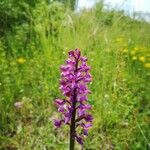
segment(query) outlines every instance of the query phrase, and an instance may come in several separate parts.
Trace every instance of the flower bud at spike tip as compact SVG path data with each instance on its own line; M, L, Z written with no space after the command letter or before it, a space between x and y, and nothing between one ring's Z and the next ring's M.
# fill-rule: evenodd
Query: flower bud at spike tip
M87 60L87 58L81 56L81 52L77 49L69 51L69 57L66 61L66 64L61 66L60 68L61 70L60 89L65 99L57 99L55 100L55 104L57 108L59 113L61 114L61 118L59 119L55 119L53 122L56 128L62 127L60 126L64 124L71 126L70 127L70 150L74 150L75 144L75 140L80 144L81 144L83 148L84 144L84 139L88 134L88 130L92 125L93 116L87 113L89 109L90 111L91 107L87 102L88 100L87 95L91 93L89 89L87 88L87 84L90 82L92 78L90 72L89 74L90 67L86 64ZM79 132L80 129L82 132L77 133L77 127Z

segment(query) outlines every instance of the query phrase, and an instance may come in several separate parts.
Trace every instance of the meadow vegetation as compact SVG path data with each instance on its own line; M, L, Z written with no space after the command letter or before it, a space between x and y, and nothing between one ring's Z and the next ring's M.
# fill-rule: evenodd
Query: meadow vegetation
M7 2L0 2L0 94L0 149L5 150L67 150L69 143L67 126L56 131L51 120L57 115L53 100L62 96L59 90L60 65L63 64L69 50L77 48L81 50L82 54L88 57L88 64L92 67L91 72L93 78L90 87L92 93L89 97L89 102L92 106L92 114L94 117L94 123L85 142L85 149L88 150L146 150L150 148L150 90L150 24L143 21L137 21L125 16L123 12L109 11L104 11L102 3L98 4L91 10L84 10L78 13L73 11L66 4L56 1L48 3L44 1L35 0L31 2L22 0L16 1L7 0ZM77 144L76 149L82 149Z

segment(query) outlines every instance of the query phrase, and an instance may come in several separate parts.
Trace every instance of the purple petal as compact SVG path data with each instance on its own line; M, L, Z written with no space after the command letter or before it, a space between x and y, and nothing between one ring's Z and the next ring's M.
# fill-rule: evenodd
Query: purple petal
M64 72L67 71L68 67L64 65L61 65L60 69L62 69L60 70Z
M64 114L64 122L66 125L69 121L70 123L71 117L71 112L68 112Z
M92 123L88 123L84 124L85 123L81 124L82 127L86 129L90 128L92 125Z
M78 115L81 116L85 115L86 114L86 110L84 109L78 109Z
M72 50L68 53L70 57L74 57L74 51Z
M83 107L84 108L88 110L92 109L91 108L91 105L87 104L84 104Z
M79 84L78 87L80 90L86 90L86 85L84 84Z
M76 62L74 60L70 59L66 60L66 62L70 67L75 65Z
M57 129L58 128L61 126L62 122L62 120L58 120L54 119L53 122Z
M87 60L87 58L86 57L82 57L79 59L83 62L86 62Z
M58 109L58 112L60 112L64 113L65 111L65 104L64 106L60 106Z
M55 102L56 105L59 106L65 104L65 100L60 99L56 99Z
M67 83L67 81L66 81L62 79L61 81L60 79L60 84L61 86L65 86Z
M87 100L87 96L83 95L85 96L80 97L79 100L80 102L85 101Z
M75 138L76 136L76 141L81 145L83 146L83 141L82 137L76 135Z
M92 122L93 118L93 116L89 114L85 116L85 121L90 122Z
M83 134L87 136L88 134L88 129L83 129Z

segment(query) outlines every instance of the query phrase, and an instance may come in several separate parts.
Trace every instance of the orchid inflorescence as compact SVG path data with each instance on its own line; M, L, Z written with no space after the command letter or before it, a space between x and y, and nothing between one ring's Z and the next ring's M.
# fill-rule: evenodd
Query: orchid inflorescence
M77 49L75 50L71 50L69 53L69 57L66 61L66 64L61 66L61 74L60 85L60 89L62 92L62 94L67 98L63 99L56 99L55 101L56 107L57 105L58 110L62 115L61 119L54 119L54 124L57 128L61 127L62 124L66 124L70 126L70 150L74 150L74 144L75 140L80 144L81 144L83 148L83 138L88 135L88 130L92 125L93 116L87 113L89 109L90 111L91 107L87 102L87 95L91 93L89 89L88 91L87 84L92 81L91 80L91 74L89 73L90 67L86 65L87 59L87 58L81 56L81 52Z

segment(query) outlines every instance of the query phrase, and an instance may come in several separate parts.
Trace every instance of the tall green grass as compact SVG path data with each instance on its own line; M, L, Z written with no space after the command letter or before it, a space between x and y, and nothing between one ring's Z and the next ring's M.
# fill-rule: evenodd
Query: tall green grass
M104 12L101 5L97 5L93 10L85 11L78 13L73 12L60 3L55 2L50 5L43 3L37 4L30 13L29 18L30 22L26 22L21 25L14 26L12 31L8 31L0 40L0 111L0 149L19 149L24 150L37 149L63 150L68 149L68 133L65 127L61 130L56 131L53 126L51 121L56 115L53 103L54 99L61 96L59 89L59 80L60 74L59 67L64 61L67 55L67 52L71 49L79 48L83 54L87 55L89 64L92 68L91 72L93 77L92 84L90 86L92 93L89 97L89 101L93 107L92 112L94 116L94 124L85 143L85 149L90 150L107 149L124 150L129 149L138 150L145 150L149 148L149 103L150 95L149 74L149 68L145 68L142 62L132 60L131 52L133 48L141 46L147 50L145 55L149 58L150 50L149 42L150 26L148 23L136 21L124 16L122 12ZM16 102L21 102L21 109L14 106ZM19 58L25 60L20 63Z

